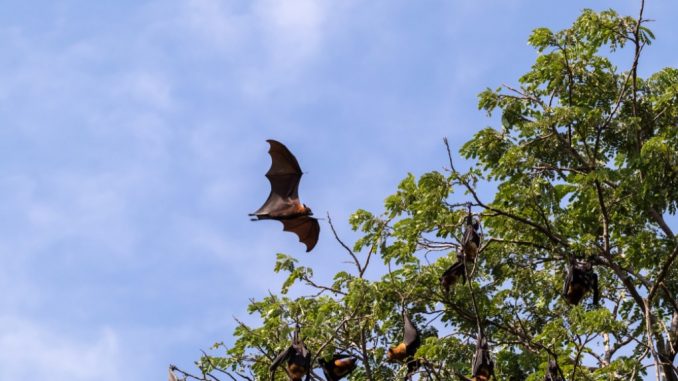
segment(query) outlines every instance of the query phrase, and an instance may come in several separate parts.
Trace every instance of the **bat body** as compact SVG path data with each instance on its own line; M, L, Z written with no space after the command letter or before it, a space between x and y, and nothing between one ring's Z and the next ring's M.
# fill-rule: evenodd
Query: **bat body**
M465 218L464 227L464 232L461 243L462 249L465 256L468 261L473 262L477 256L480 245L480 225L478 220L473 218L474 217L470 214Z
M270 146L269 152L272 161L271 166L266 174L271 186L270 194L264 204L256 211L249 215L256 217L252 220L260 220L269 219L281 221L283 225L283 230L295 233L301 242L307 246L307 252L311 251L317 242L320 229L317 219L313 218L311 209L301 202L298 195L298 188L302 174L301 168L293 154L280 142L273 140L267 140Z
M404 327L404 335L403 342L398 345L398 346L388 349L387 357L389 362L407 362L408 372L405 379L409 379L410 375L420 366L419 362L413 358L421 343L420 335L418 330L413 324L405 311L403 311Z
M462 280L462 284L466 282L466 269L463 254L457 254L457 262L450 266L443 274L440 279L440 283L445 290L445 292L449 292L450 287L456 283L460 279Z
M591 262L586 261L580 262L576 261L572 261L568 267L568 270L563 290L563 295L569 304L575 305L579 304L585 294L589 291L593 291L593 305L598 305L599 299L599 295L598 278L597 274L593 271Z
M494 376L494 365L489 348L487 340L482 333L479 333L474 357L472 367L472 380L477 381L486 381Z
M555 361L553 360L549 360L548 371L548 372L545 376L544 381L564 381L564 378L562 376L562 372Z
M337 381L351 373L356 367L357 358L355 357L344 355L334 354L329 362L321 358L318 361L320 364L327 381Z
M292 381L302 381L306 375L305 381L310 380L311 360L311 355L302 341L299 337L299 327L297 326L294 333L292 342L290 346L276 357L270 367L271 381L274 381L275 377L275 372L280 365L284 362L287 362L286 370L289 377Z

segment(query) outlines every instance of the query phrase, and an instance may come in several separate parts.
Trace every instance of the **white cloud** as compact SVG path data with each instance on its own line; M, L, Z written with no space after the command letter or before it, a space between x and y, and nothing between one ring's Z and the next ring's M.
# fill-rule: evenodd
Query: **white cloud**
M128 222L128 209L135 184L139 183L143 177L136 173L104 173L92 174L69 172L64 172L41 176L14 175L0 181L4 189L5 215L11 223L7 222L0 224L3 228L0 237L6 248L18 256L32 256L64 240L72 240L94 242L106 248L108 254L128 255L135 240L135 234Z
M222 49L228 49L238 42L244 29L247 27L246 18L239 15L227 7L225 2L218 0L190 0L185 4L185 8L177 10L184 18L179 17L180 23L184 23L198 35L202 38L208 40L216 46Z
M36 380L64 381L93 380L103 381L119 379L118 373L122 370L124 365L120 360L120 351L117 334L111 328L104 328L94 337L82 339L75 339L66 334L62 334L32 321L17 317L5 316L0 318L0 324L3 328L0 332L0 379L9 380L31 379Z
M283 233L281 223L274 221L255 222L244 221L252 225L252 234L248 233L248 237L225 231L219 227L193 218L181 217L173 221L175 233L179 240L187 246L187 251L193 258L201 256L217 260L229 269L229 284L239 284L240 289L246 289L251 292L268 290L274 284L277 288L278 283L271 281L262 282L262 273L272 279L281 277L271 273L275 259L275 252L271 252L270 237L275 237L281 241L278 247L278 252L283 252L292 245L298 245L289 233Z
M255 13L259 23L264 32L275 61L287 65L294 64L313 55L318 48L323 37L326 14L331 2L316 0L283 1L267 0L261 0L257 2Z
M172 104L172 100L171 87L169 81L159 73L141 72L129 73L119 84L116 89L117 96L130 96L136 101L145 105L161 109L168 109Z
M347 3L317 0L278 1L274 0L257 0L248 2L239 9L218 0L191 0L178 12L184 16L176 18L180 20L178 27L183 27L201 42L207 44L207 49L220 51L234 63L234 67L228 68L231 73L237 73L239 90L246 96L255 99L264 99L280 87L294 83L297 78L304 73L308 65L322 53L325 40L332 26L348 7Z
M212 43L216 47L227 50L262 43L277 54L279 59L291 56L302 56L312 53L322 37L322 29L327 11L332 2L313 0L284 1L264 0L257 0L247 3L244 9L236 9L219 0L190 0L180 12L184 15L184 24L194 31L198 36Z

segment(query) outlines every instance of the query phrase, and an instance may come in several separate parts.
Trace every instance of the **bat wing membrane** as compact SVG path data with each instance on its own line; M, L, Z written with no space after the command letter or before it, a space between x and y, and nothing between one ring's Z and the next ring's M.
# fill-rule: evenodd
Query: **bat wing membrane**
M282 209L295 200L298 200L298 188L302 173L301 169L294 155L280 142L273 140L266 140L270 145L269 152L271 159L271 166L266 174L271 186L271 191L266 201L254 214L269 214L273 211Z
M420 342L419 332L418 331L411 321L408 315L404 311L403 315L404 321L404 342L410 352L410 348L414 348L415 352Z
M283 144L273 140L267 140L270 145L269 153L272 160L271 166L265 176L271 181L272 192L282 197L291 198L298 198L298 186L302 175L302 171L295 157Z
M294 233L298 236L300 242L304 243L307 248L307 252L311 251L317 243L319 235L320 227L317 219L309 216L300 216L296 218L280 220L283 224L283 230Z

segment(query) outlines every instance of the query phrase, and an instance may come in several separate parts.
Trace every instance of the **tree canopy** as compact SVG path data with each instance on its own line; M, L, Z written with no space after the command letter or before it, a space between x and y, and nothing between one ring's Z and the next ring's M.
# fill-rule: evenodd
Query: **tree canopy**
M482 129L460 149L460 155L475 162L468 171L457 170L448 147L449 163L441 161L447 168L403 179L394 193L385 199L383 212L356 211L348 222L362 237L350 246L335 235L347 256L354 263L353 270L336 272L330 285L315 281L313 271L296 258L278 253L274 271L289 274L279 293L251 302L247 311L261 319L258 327L240 323L234 332L235 342L230 348L218 343L197 362L203 374L191 376L176 368L178 378L269 380L269 367L276 355L288 347L294 327L298 324L315 368L310 379L321 380L318 361L343 352L359 359L348 380L392 380L406 376L407 365L387 362L387 350L403 340L403 311L407 312L421 333L421 344L415 355L419 380L448 380L472 376L471 364L479 328L487 335L497 380L543 380L552 360L567 380L640 380L645 377L677 381L676 354L678 350L678 244L666 216L675 214L678 203L678 68L667 68L641 79L637 70L643 51L655 39L643 16L642 6L638 17L624 17L611 10L600 12L585 10L569 28L555 32L545 28L535 29L527 41L539 52L536 61L514 86L505 85L481 92L478 106L490 115L500 113L501 125ZM482 227L482 239L477 259L465 262L468 281L453 283L447 293L439 277L458 260L464 223L470 208ZM572 306L561 295L570 264L588 263L599 280L600 303L595 307L588 292L581 303ZM628 67L619 69L610 57L616 52L631 59ZM293 286L313 291L311 296L290 297L288 292ZM477 190L481 187L497 188L493 199L483 199ZM374 266L384 271L379 279L366 276ZM278 371L275 380L286 380L285 371Z

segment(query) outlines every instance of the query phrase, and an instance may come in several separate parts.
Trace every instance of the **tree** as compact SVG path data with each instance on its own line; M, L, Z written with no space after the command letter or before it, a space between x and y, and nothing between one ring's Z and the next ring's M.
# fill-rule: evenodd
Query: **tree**
M462 156L477 163L466 172L456 171L448 145L449 168L403 179L395 193L386 198L383 214L357 210L348 221L363 236L350 247L334 235L355 265L353 272L337 272L329 285L316 283L312 269L300 265L297 259L278 253L275 271L289 274L279 295L272 294L249 305L248 312L260 316L261 327L240 324L234 332L235 344L230 349L216 343L217 357L205 354L197 363L203 374L194 377L176 369L178 376L200 379L268 379L271 360L288 345L294 325L299 324L314 363L337 352L351 353L360 361L350 380L390 380L405 376L406 366L386 362L386 349L402 340L402 310L407 310L422 334L422 344L417 352L419 380L452 380L458 375L469 375L479 325L489 338L497 380L542 380L552 360L567 380L638 380L653 372L655 379L678 381L678 370L674 364L678 347L678 243L665 217L675 214L678 203L678 69L668 67L642 80L636 72L642 53L655 37L646 26L642 2L638 18L620 16L613 9L598 13L586 9L570 28L557 32L542 27L534 30L528 41L540 53L534 64L515 87L503 86L480 93L479 107L489 114L501 112L501 127L481 129L460 151ZM469 282L456 282L447 294L438 279L457 259L462 222L468 212L466 201L480 219L484 233L477 261L465 263ZM600 306L570 305L560 296L568 265L580 261L591 264L600 281ZM608 56L616 51L633 53L629 70L620 72ZM287 293L292 286L314 289L315 295L292 298ZM478 187L497 187L493 201L480 198ZM377 266L385 272L381 279L367 279L365 270ZM275 380L286 379L282 370Z

